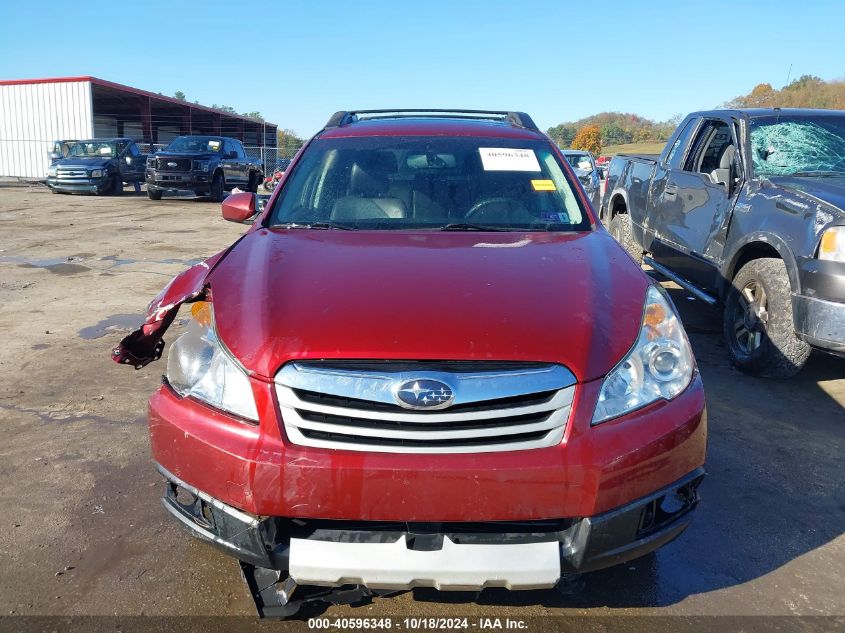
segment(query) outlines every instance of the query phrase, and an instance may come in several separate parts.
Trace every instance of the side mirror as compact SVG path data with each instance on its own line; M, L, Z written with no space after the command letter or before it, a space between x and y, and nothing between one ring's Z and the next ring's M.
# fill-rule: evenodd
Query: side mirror
M238 223L246 223L256 215L256 195L248 192L242 192L229 195L222 203L222 215L225 220Z
M238 156L236 151L231 151L226 154L226 158L229 159L236 159Z

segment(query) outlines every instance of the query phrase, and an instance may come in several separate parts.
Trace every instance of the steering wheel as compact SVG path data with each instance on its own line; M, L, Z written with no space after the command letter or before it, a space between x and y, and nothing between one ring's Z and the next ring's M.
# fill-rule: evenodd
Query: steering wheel
M480 201L476 203L466 212L465 217L466 220L476 219L482 217L487 208L497 204L502 204L507 205L510 207L516 203L513 199L504 197L492 197ZM505 215L506 216L500 218L505 219L511 212L510 208Z

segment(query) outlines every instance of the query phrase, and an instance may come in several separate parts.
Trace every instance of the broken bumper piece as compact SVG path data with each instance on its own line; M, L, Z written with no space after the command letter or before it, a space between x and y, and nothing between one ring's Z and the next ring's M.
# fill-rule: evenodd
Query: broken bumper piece
M274 584L291 582L295 585L366 588L361 597L374 593L430 586L442 590L480 590L486 587L525 589L553 587L563 575L590 571L619 564L649 553L680 535L689 524L698 501L697 489L705 473L700 468L654 494L600 515L573 519L476 523L425 523L363 522L257 517L227 505L184 482L159 466L167 482L162 505L196 536L211 543L250 566L273 571Z

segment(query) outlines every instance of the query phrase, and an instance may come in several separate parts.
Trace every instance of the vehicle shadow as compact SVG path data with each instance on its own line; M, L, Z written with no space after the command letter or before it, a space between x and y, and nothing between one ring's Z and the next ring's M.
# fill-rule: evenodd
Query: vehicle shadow
M845 445L845 360L816 352L798 376L786 380L758 379L731 368L721 331L721 312L693 299L679 289L668 289L680 312L695 352L707 396L709 436L706 477L701 489L702 500L692 525L681 537L653 554L626 564L585 575L585 589L568 596L554 590L517 592L495 589L476 593L449 593L415 589L414 600L520 606L539 605L565 608L666 606L691 596L723 589L758 579L845 534L845 484L842 475L842 456ZM812 573L829 576L829 586L837 585L837 568L820 558ZM781 586L780 591L788 594L793 588Z

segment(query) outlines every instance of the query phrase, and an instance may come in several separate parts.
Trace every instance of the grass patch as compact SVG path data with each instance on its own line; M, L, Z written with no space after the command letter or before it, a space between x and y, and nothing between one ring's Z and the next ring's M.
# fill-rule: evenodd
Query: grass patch
M602 149L601 155L607 155L612 156L620 153L643 154L660 154L665 146L664 142L643 142L639 143L633 143L608 146Z

